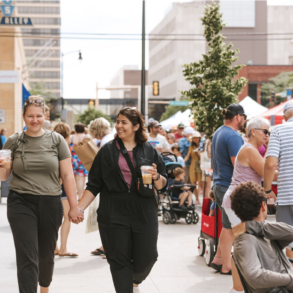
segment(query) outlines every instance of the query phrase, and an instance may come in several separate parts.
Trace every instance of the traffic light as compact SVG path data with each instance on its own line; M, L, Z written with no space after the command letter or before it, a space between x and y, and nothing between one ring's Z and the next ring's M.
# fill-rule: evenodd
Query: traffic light
M272 91L271 94L271 102L273 102L274 104L275 100L275 91Z
M153 84L153 96L159 96L159 81L154 81Z
M92 107L96 106L95 105L95 100L93 99L92 98L89 102L89 106Z

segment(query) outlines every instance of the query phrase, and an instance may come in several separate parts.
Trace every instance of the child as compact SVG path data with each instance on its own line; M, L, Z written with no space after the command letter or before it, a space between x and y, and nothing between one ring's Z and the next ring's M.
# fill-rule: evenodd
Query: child
M210 207L209 217L210 216L214 216L214 212L216 207L216 204L214 194L212 190L209 192L209 197L212 201L212 203Z
M171 147L172 152L176 155L178 163L180 163L182 167L182 169L185 169L185 164L184 160L180 151L180 148L178 144L176 144Z
M192 203L192 192L190 191L190 187L186 186L181 188L177 187L173 187L172 192L172 196L180 199L179 208L184 209L182 210L194 209L194 205ZM179 167L173 170L175 178L175 179L173 183L175 185L180 185L185 184L184 179L185 173L183 169ZM187 198L188 204L187 208L184 204L184 203Z

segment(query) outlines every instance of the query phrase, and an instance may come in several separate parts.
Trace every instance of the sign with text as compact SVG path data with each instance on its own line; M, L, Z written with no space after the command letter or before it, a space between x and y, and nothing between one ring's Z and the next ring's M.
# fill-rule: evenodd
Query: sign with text
M19 81L19 72L17 71L1 71L0 69L0 83L18 83Z
M3 0L3 3L6 5L12 5L13 0Z
M170 101L169 105L172 106L189 106L189 102L187 101Z
M0 5L0 8L4 16L11 16L13 14L15 6L11 5Z
M0 124L4 124L5 122L5 110L4 109L0 109Z
M31 26L33 25L31 19L27 17L3 17L0 22L0 27L1 25L10 26Z

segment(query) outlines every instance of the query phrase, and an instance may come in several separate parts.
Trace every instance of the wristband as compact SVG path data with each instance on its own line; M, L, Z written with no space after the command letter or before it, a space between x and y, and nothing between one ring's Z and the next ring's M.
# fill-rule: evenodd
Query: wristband
M155 178L154 181L158 181L160 178L160 174L158 172L158 176L156 180Z
M268 194L272 192L272 189L268 191L265 191L266 194Z
M83 212L84 215L84 210L80 209L79 210Z

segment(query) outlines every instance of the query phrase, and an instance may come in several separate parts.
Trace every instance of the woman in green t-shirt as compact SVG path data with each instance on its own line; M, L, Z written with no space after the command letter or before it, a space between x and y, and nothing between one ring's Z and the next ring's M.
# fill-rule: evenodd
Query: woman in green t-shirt
M10 136L3 148L12 150L12 160L10 164L5 164L4 158L0 158L0 180L5 182L13 171L7 203L7 214L13 235L16 251L18 275L19 292L37 293L38 280L41 293L47 293L52 279L54 264L54 252L63 215L63 207L60 198L61 193L60 176L63 182L70 206L69 217L74 224L83 221L83 212L78 207L75 183L71 163L71 156L67 144L62 136L51 131L43 129L45 108L44 101L40 96L32 96L24 103L23 118L28 130Z

